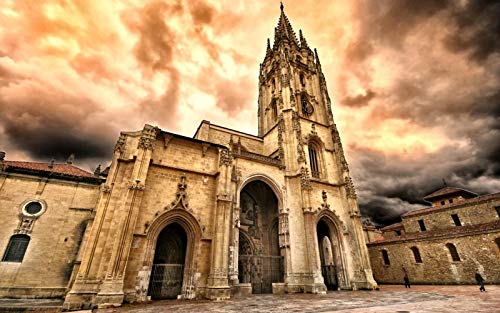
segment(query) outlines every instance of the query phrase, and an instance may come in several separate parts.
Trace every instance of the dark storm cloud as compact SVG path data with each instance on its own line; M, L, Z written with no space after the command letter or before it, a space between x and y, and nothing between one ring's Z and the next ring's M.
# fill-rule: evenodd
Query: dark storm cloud
M500 101L500 18L500 4L496 1L369 1L359 6L357 16L361 21L360 34L346 47L347 65L363 84L364 88L373 92L376 97L357 95L344 98L340 104L354 108L365 106L369 100L373 107L371 122L377 124L385 124L387 117L405 120L410 127L429 128L440 127L453 144L446 145L434 151L416 155L393 154L359 145L350 145L353 171L360 195L361 211L377 223L385 225L398 221L398 215L426 204L422 198L443 185L442 178L446 179L448 184L470 189L479 193L500 192ZM392 61L408 71L402 71L389 87L381 91L372 86L372 82L378 73L370 71L370 62L382 53L380 48L400 53L400 59ZM474 62L446 66L447 59L456 58L462 55ZM425 58L411 59L415 52L426 53ZM422 43L422 47L408 44L410 39ZM445 30L444 36L439 36L437 30Z
M371 99L372 100L376 95L376 93L371 90L367 90L365 94L360 94L356 96L352 97L347 97L345 98L340 102L344 105L351 107L360 107L368 105Z
M0 115L0 122L4 132L12 146L26 152L34 159L49 160L54 157L59 161L63 160L73 153L80 160L88 158L102 158L110 156L112 144L116 135L105 124L100 126L99 119L93 120L93 112L97 107L91 100L64 94L60 91L54 92L33 87L34 83L27 81L24 89L27 93L25 95L8 100L0 96L0 105L3 109ZM108 137L101 134L107 133Z

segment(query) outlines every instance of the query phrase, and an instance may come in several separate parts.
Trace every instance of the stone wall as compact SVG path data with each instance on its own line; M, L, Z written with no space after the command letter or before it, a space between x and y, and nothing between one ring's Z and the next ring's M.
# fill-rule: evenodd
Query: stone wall
M0 242L0 255L4 255L10 238L19 227L21 206L29 200L36 200L43 201L46 205L46 209L34 222L29 233L30 241L22 262L0 262L0 297L60 297L64 295L88 220L92 218L92 214L98 197L98 186L90 184L51 179L39 178L32 176L16 174L5 174L0 177Z
M421 284L475 284L474 272L479 271L487 283L500 284L500 251L494 239L500 238L500 229L486 233L449 238L401 241L380 244L376 243L368 243L372 269L377 283L398 284L403 284L403 268L405 268L412 283ZM453 261L446 245L448 243L455 245L461 261ZM423 263L416 263L411 247L418 247ZM386 249L391 265L385 265L382 258L382 251Z

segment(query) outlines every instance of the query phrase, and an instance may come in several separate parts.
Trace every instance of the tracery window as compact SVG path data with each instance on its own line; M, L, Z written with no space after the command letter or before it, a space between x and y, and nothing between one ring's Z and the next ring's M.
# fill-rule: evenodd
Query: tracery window
M308 147L309 153L309 157L311 172L312 177L319 178L320 178L320 171L319 156L318 154L319 150L317 146L313 143L310 143Z
M30 238L28 235L16 234L11 237L7 246L7 248L1 261L8 262L22 262L30 240Z
M409 248L412 250L415 260L416 263L422 263L422 259L418 248L414 246L414 247Z
M447 243L446 246L447 247L449 251L453 261L458 262L462 260L460 258L458 252L454 244L450 243Z

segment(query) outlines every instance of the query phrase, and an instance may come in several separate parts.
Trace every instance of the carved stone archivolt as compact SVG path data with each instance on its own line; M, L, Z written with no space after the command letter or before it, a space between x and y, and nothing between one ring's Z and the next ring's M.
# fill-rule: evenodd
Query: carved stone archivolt
M168 205L164 207L163 211L157 211L155 214L155 219L159 217L164 212L176 209L184 210L188 212L197 220L200 225L202 232L206 231L205 230L205 226L201 224L201 220L197 217L195 217L193 210L189 206L188 196L187 189L186 175L182 174L180 178L180 182L178 183L178 187L175 195L175 199ZM148 221L144 225L144 233L148 233L147 232L152 222Z

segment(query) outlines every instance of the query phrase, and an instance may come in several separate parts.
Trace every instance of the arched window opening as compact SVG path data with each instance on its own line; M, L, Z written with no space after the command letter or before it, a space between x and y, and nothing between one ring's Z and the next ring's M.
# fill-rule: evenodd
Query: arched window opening
M411 249L413 253L415 260L416 263L422 263L422 259L418 248L416 247L411 247Z
M273 113L273 116L272 117L274 121L277 120L278 114L277 106L276 104L276 100L273 100L271 104L271 108Z
M459 255L455 246L451 243L447 243L446 246L447 247L449 251L453 261L457 262L461 261Z
M500 251L500 237L498 238L496 238L495 241L497 245L498 250Z
M276 87L276 80L274 77L272 80L272 91L275 91Z
M390 262L387 250L381 250L383 262L384 262L384 265L390 265Z
M308 148L309 152L309 157L312 177L319 178L320 176L320 170L319 159L318 155L319 149L317 149L317 146L311 143Z
M301 73L299 77L301 86L303 87L307 86L306 85L304 74Z
M22 262L28 246L30 239L28 235L17 234L12 236L9 241L7 248L1 261L10 262Z

